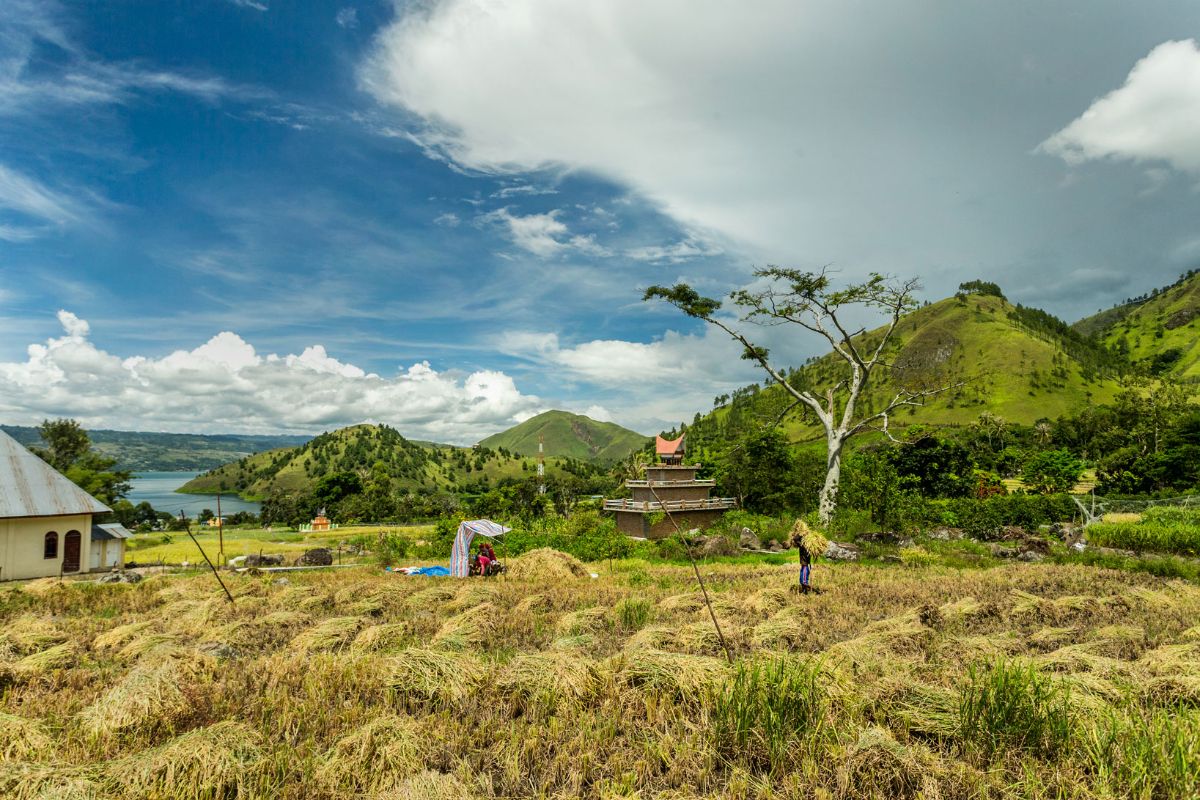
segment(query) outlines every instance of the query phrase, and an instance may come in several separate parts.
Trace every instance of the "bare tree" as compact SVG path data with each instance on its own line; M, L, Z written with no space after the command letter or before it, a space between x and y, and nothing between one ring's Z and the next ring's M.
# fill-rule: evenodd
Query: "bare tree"
M768 326L793 324L824 337L849 369L849 374L819 394L799 381L791 381L770 363L768 349L757 345L732 323L715 316L722 303L702 296L685 284L647 289L643 299L662 298L687 314L721 328L745 347L742 358L755 361L794 399L787 411L802 405L813 412L824 428L827 442L827 475L819 499L820 519L827 524L836 510L840 481L842 453L848 440L866 430L881 431L892 438L888 426L891 414L898 409L923 405L926 398L963 386L963 381L940 385L921 370L892 370L890 342L901 317L918 306L913 294L921 288L916 279L901 281L873 273L865 282L837 291L831 289L828 269L815 273L771 266L754 272L757 278L765 280L766 288L759 291L740 290L732 294L735 305L747 310L740 322ZM837 315L852 305L879 309L889 317L879 340L863 338L864 328L850 333ZM858 402L877 368L890 371L895 392L880 410L859 414Z

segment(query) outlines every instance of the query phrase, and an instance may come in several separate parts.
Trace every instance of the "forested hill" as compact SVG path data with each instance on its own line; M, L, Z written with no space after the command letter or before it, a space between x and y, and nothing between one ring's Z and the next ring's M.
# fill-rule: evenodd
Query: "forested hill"
M379 469L387 475L394 490L400 492L473 492L486 491L507 480L520 480L535 475L536 461L498 448L459 448L435 446L406 439L388 426L357 425L321 435L299 447L279 449L244 458L209 471L189 482L179 491L194 492L230 491L249 497L266 497L276 491L308 491L323 477L341 472L352 472L367 480ZM547 475L551 477L564 473L579 474L589 471L587 464L570 459L547 459Z
M1155 290L1141 297L1129 299L1123 304L1075 323L1073 327L1083 332L1094 332L1104 345L1125 356L1134 363L1139 363L1152 375L1170 376L1190 381L1200 380L1200 348L1196 347L1200 329L1197 322L1200 317L1200 275L1191 270L1170 286Z
M105 455L120 459L118 468L136 471L197 471L211 469L254 453L278 448L300 446L313 437L305 435L243 435L231 434L211 435L101 430L90 430L89 434L95 448ZM0 428L23 445L39 447L44 444L35 428L5 425Z
M480 445L494 449L503 448L512 453L525 456L536 457L538 450L538 436L542 436L545 455L591 461L613 462L624 458L632 451L642 450L649 438L611 422L598 422L587 417L557 410L551 410L529 419L512 428L482 440Z
M969 379L969 385L930 399L923 408L905 409L891 420L892 426L901 428L918 423L948 425L971 423L985 410L1012 422L1031 424L1043 418L1054 418L1084 404L1109 402L1120 388L1115 378L1128 367L1115 355L1048 313L1010 303L997 293L965 293L919 308L901 320L894 337L893 370L879 372L860 406L867 413L882 409L899 385L927 381L941 386ZM770 422L791 400L777 385L764 389L756 384L716 399L715 408L706 415L697 414L689 429L689 445L736 441L743 432ZM818 394L848 373L841 359L830 354L788 372L793 385L813 387ZM794 441L817 437L821 430L813 417L792 412L783 426ZM885 329L880 327L857 338L861 342L878 342Z

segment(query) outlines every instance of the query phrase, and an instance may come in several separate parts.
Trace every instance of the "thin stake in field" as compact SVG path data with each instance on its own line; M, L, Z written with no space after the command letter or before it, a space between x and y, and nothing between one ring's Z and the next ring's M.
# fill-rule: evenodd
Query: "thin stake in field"
M209 566L225 593L230 603L236 605L234 599L223 582L214 566L198 541L192 533L190 529L190 519L188 525L187 532L189 536L196 545L205 561ZM181 509L181 515L184 513Z
M684 545L699 585L702 591L703 598L712 620L728 662L732 665L733 659L712 607L703 581L698 570L697 564L692 553L690 544L683 535L680 528L654 488L653 481L647 481L648 487L675 529Z

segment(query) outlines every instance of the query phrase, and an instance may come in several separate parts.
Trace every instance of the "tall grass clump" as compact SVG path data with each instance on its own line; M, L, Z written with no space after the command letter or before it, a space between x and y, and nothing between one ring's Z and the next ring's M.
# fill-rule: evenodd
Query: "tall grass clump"
M109 771L109 779L131 796L156 800L207 800L249 796L252 792L261 758L260 734L240 722L222 721L210 726L192 731L159 747L132 755L113 763Z
M649 620L652 606L649 600L641 597L628 597L619 602L616 607L617 614L622 628L628 631L639 630L645 626Z
M1003 660L972 663L958 699L958 737L988 760L1005 751L1018 750L1049 758L1068 751L1076 724L1068 686L1037 673L1032 665Z
M798 759L812 752L805 744L819 741L828 721L829 699L819 680L821 661L781 657L769 660L742 661L727 681L716 691L712 706L712 734L717 751L728 760L743 763L746 767L775 774L790 771Z
M1175 708L1125 714L1115 711L1086 729L1082 742L1085 764L1100 785L1108 787L1113 793L1136 798L1180 798L1200 796L1200 715L1193 709Z
M1200 522L1183 515L1175 517L1167 515L1157 518L1148 516L1140 522L1099 523L1089 527L1087 532L1089 543L1100 546L1139 551L1160 551L1192 556L1200 554Z

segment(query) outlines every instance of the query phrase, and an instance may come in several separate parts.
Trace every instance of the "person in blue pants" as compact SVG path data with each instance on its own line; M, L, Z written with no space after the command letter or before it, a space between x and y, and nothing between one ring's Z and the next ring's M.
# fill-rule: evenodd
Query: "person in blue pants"
M811 589L810 581L811 571L811 555L805 546L802 543L798 545L798 554L801 567L799 581L800 591L805 594L810 593Z

